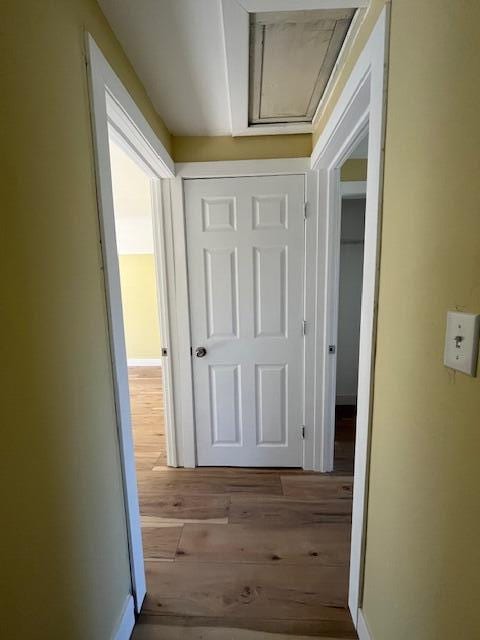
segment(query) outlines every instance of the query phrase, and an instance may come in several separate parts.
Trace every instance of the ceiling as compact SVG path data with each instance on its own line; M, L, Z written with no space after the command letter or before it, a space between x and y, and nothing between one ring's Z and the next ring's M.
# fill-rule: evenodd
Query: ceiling
M101 7L158 112L173 136L232 135L232 128L221 0L98 0ZM328 10L251 14L266 18L268 24L261 33L272 33L268 40L269 48L263 50L260 77L267 77L256 90L261 96L260 104L268 117L261 117L258 122L290 121L309 124L329 76L354 11L350 10L334 11ZM243 37L248 52L248 29ZM285 16L296 16L295 25L289 17L285 25Z
M220 4L217 0L150 0L139 2L135 0L98 0L102 9L146 89L156 109L173 135L230 135L231 129Z

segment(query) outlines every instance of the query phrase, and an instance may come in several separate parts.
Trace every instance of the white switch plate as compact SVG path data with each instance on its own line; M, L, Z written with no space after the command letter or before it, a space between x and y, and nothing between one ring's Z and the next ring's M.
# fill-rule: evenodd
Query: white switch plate
M455 369L472 376L476 376L480 322L480 315L457 312L447 312L447 324L444 357L444 364L448 367Z

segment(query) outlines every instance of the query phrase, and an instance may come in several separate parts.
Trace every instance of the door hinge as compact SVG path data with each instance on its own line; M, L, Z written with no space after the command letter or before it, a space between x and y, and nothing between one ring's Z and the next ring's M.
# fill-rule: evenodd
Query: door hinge
M335 354L336 352L336 346L334 345L329 345L328 349L328 353L331 354Z
M304 439L305 439L305 426L303 425L301 425L300 430L301 434L301 438Z
M307 322L306 320L302 320L302 335L305 336L306 334L307 326Z
M308 215L308 203L306 200L304 203L304 219L307 219Z

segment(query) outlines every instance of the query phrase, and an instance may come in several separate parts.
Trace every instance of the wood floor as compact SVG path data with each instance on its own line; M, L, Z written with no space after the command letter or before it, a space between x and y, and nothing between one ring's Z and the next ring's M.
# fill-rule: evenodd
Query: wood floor
M134 640L178 639L185 640L246 640L312 637L349 639L356 637L347 607L348 571L352 491L352 445L347 437L336 443L337 465L336 474L323 475L294 470L219 468L167 469L166 462L162 394L161 368L130 368L131 399L148 594L133 636Z

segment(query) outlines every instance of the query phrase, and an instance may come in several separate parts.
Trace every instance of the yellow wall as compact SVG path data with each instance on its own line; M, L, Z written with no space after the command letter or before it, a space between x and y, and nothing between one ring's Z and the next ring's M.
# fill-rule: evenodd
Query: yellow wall
M391 40L377 354L366 564L364 611L375 640L439 640L480 638L480 553L479 461L480 444L480 379L449 372L442 364L446 311L457 308L480 313L480 201L478 188L480 143L480 89L476 80L480 66L480 4L472 0L461 2L446 0L392 0Z
M10 337L2 346L2 491L2 560L2 632L5 637L42 640L104 640L110 636L129 586L129 578L100 255L83 39L83 28L90 30L163 142L170 148L169 136L93 0L3 1L1 10L2 98L0 102L2 201L2 274L2 334ZM393 0L378 335L364 609L375 640L422 640L473 639L480 635L479 609L475 599L480 590L478 475L480 380L449 373L442 365L445 313L451 307L480 311L480 243L478 182L480 138L478 82L480 5L472 0ZM310 136L289 136L287 140L173 139L173 152L177 161L309 155ZM374 0L314 136L319 134L385 1Z
M367 177L367 160L361 159L348 159L341 168L341 181L366 181Z
M86 69L84 59L84 28L90 31L166 146L170 139L94 0L30 1L2 0L0 13L1 85L0 116L1 236L3 240L0 254L2 279L2 335L9 338L2 343L2 390L1 533L1 637L28 640L105 640L110 638L129 589L130 582L101 266Z
M320 134L323 130L354 67L359 55L364 47L374 27L383 8L391 0L370 0L369 6L366 10L362 10L362 20L355 37L347 52L342 65L327 99L313 134L313 145L316 143Z
M119 255L121 287L127 354L127 358L159 358L161 354L155 268L154 256L150 254Z
M176 162L211 161L249 159L265 159L295 157L310 157L312 149L312 136L308 134L295 134L297 135L246 136L234 138L230 136L198 137L172 137L172 149L173 157Z

